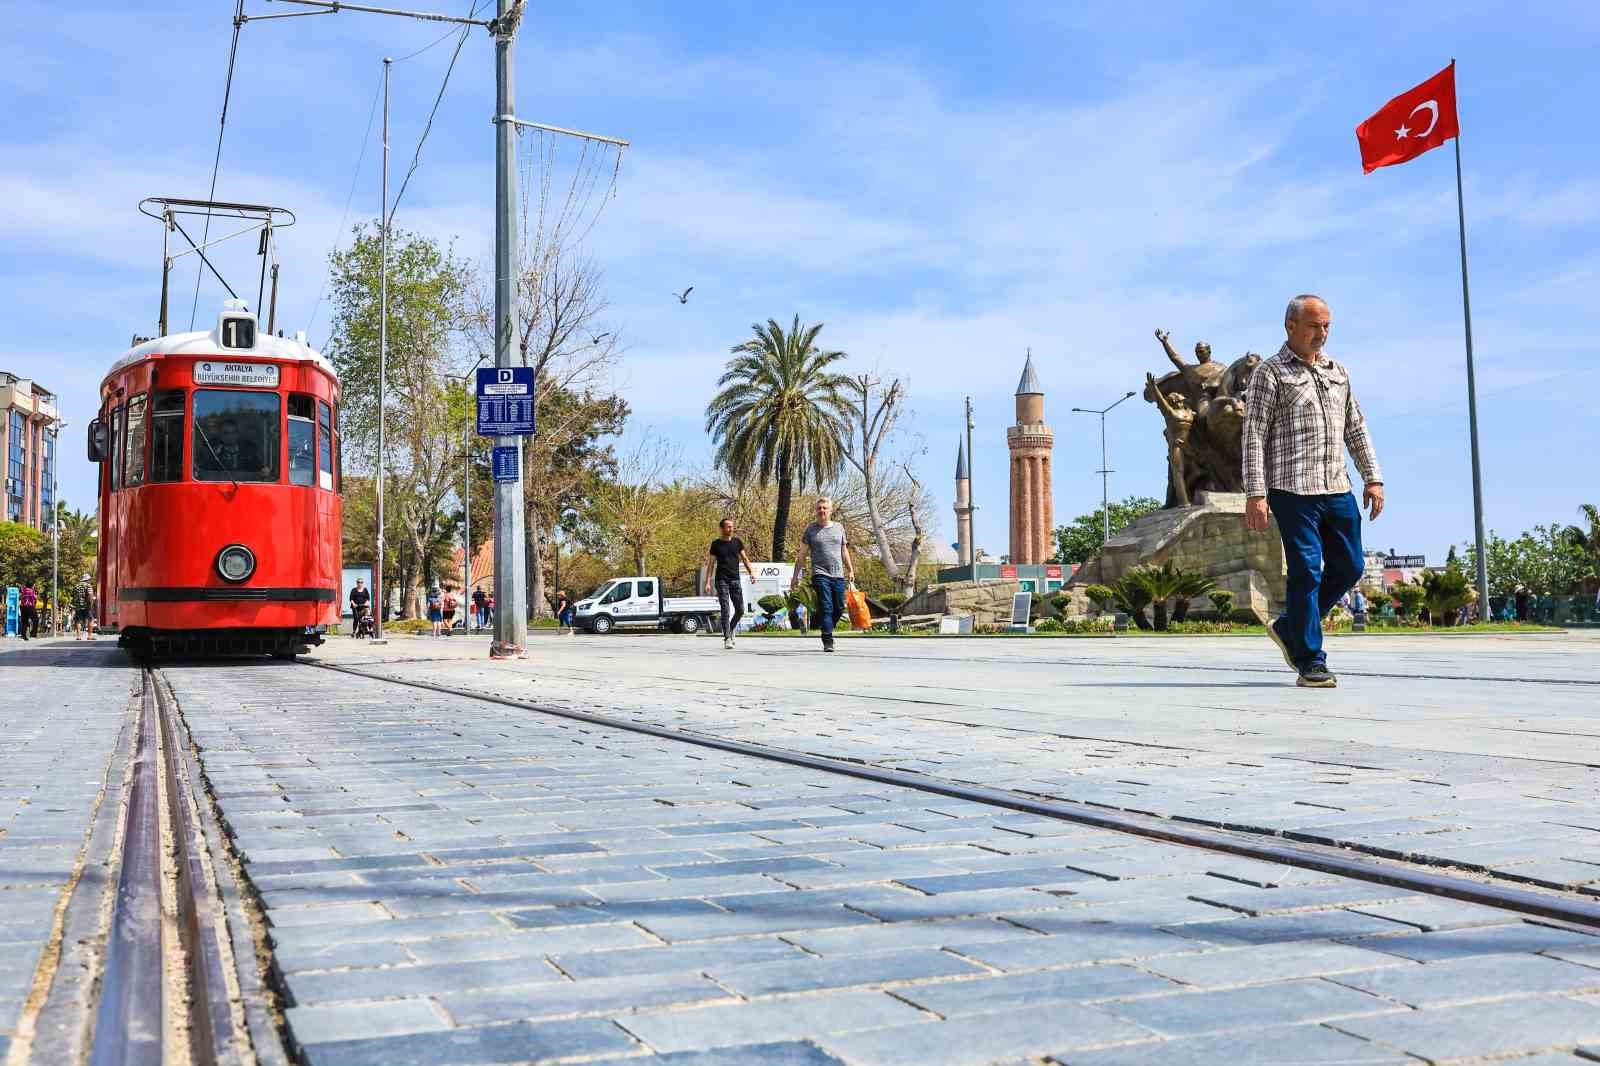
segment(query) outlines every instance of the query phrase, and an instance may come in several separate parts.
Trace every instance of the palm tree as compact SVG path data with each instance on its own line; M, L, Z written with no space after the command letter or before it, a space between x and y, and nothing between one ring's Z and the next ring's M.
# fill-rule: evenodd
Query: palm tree
M1196 572L1179 571L1181 579L1175 594L1175 598L1171 621L1176 623L1185 621L1193 599L1200 596L1209 595L1217 586L1214 580Z
M706 410L706 429L717 445L716 460L737 481L753 476L762 487L777 480L778 496L772 539L772 559L782 560L793 491L833 478L842 462L852 406L845 392L850 379L827 368L847 356L845 352L820 350L814 345L822 323L802 327L797 314L788 333L774 320L752 326L754 337L730 349L733 355Z
M1581 549L1587 558L1589 570L1588 577L1600 577L1600 508L1593 504L1581 504L1579 509L1586 519L1588 526L1587 531L1577 526L1567 526L1563 532L1565 537L1569 543Z
M1168 600L1179 593L1186 576L1168 560L1159 566L1147 565L1133 568L1125 576L1124 580L1138 587L1148 596L1152 611L1154 629L1158 631L1168 631Z

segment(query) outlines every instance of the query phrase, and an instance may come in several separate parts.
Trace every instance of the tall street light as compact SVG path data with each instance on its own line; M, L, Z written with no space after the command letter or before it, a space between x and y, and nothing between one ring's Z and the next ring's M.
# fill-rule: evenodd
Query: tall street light
M1102 476L1103 513L1104 545L1110 538L1108 476L1112 471L1108 469L1106 446L1105 415L1127 399L1135 395L1134 391L1130 391L1104 409L1087 409L1076 407L1071 408L1072 412L1099 415L1102 449L1102 468L1098 471Z
M62 429L66 428L67 422L57 417L51 428L51 495L52 559L51 620L52 636L61 636L62 632L59 622L62 613L59 602L59 527L61 512L57 471L60 459L59 436Z

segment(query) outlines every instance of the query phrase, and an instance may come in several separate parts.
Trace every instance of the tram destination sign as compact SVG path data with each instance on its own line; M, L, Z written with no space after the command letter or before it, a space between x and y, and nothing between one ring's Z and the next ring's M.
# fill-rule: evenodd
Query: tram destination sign
M477 433L483 436L527 436L535 433L534 394L534 373L531 367L512 367L508 368L479 368L476 373Z
M223 361L201 361L193 365L192 378L195 385L225 385L276 388L279 383L279 368L276 364L266 363Z

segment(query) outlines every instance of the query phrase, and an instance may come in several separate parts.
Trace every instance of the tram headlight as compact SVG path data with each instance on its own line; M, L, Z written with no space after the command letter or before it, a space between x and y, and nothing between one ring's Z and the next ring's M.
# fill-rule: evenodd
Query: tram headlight
M242 544L234 544L226 547L219 552L215 563L218 574L226 581L237 583L248 579L256 570L256 560L253 552Z

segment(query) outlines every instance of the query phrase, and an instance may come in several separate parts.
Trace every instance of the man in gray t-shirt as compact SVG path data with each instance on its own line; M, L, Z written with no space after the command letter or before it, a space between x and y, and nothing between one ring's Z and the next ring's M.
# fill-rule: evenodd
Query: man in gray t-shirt
M831 499L822 496L816 504L817 519L804 531L791 582L791 589L797 586L808 555L811 562L812 584L817 596L818 623L824 652L834 651L834 622L845 613L844 593L847 582L854 582L853 562L850 555L844 525L831 521Z

